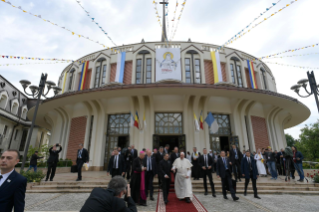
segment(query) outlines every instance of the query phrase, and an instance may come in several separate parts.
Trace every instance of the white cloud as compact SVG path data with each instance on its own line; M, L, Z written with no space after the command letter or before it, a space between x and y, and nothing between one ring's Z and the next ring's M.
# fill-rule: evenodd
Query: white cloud
M0 54L10 55L64 58L77 58L94 51L100 50L101 46L82 38L75 37L69 32L47 23L40 19L27 14L0 1L1 28L2 32L0 38ZM190 38L194 41L216 44L222 44L247 25L273 2L249 0L241 1L197 0L188 0L181 18L180 24L174 40L179 41L185 41ZM300 47L318 42L319 32L315 22L318 18L317 8L319 7L319 0L299 0L289 7L271 18L229 46L241 50L258 57L288 49ZM159 41L161 37L161 30L158 24L152 0L116 0L111 1L99 0L81 0L82 4L102 27L106 30L117 45L137 43L143 38L147 41ZM90 20L74 0L61 0L53 1L33 0L28 2L21 0L12 0L11 3L60 25L105 44L111 46L112 44L107 38ZM34 84L38 84L41 73L45 72L49 74L49 79L57 82L59 76L66 64L57 65L40 65L0 67L0 73L20 89L19 80L25 78L31 80ZM276 79L278 92L297 98L299 97L289 88L301 78L306 78L306 70L275 65L269 65ZM306 99L298 98L301 101L309 107L312 113L311 117L303 123L286 131L297 137L305 123L309 124L315 121L318 113L314 98L310 97ZM318 67L317 55L299 57L270 60L283 63ZM268 15L276 11L291 1L284 0L267 13ZM295 54L319 52L319 47L300 51ZM170 20L175 7L175 0L170 0ZM0 63L14 63L26 61L10 60L1 58ZM158 9L161 17L162 6L158 4ZM178 16L181 6L178 10Z

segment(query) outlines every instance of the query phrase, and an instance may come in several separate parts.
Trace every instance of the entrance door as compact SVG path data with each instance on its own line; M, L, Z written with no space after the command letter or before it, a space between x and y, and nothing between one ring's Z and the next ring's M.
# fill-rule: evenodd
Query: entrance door
M157 149L161 146L165 147L165 145L169 144L170 146L170 151L171 151L176 147L178 147L180 151L185 151L186 149L185 135L153 135L153 148L157 148Z

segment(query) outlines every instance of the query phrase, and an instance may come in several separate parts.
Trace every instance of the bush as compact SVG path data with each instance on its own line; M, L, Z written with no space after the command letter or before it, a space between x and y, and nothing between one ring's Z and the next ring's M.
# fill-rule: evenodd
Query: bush
M310 168L310 165L307 163L303 163L303 168L306 169Z
M319 169L319 163L315 165L315 169Z
M40 170L36 171L38 172L27 171L29 172L21 171L21 173L20 174L25 177L27 178L27 182L40 182L42 178L43 179L46 175Z

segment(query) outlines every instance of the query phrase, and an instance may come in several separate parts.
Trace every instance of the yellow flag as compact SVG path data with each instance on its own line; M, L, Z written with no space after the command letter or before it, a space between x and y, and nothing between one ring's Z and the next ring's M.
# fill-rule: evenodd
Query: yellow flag
M26 12L28 11L23 10L23 12L27 13Z
M3 0L1 1L5 2L5 0Z
M42 20L47 21L45 19Z
M154 4L157 2L153 1L153 5Z
M81 36L82 35L78 35L80 39Z
M20 58L24 59L24 57L22 57Z
M76 33L72 32L72 36L73 35Z

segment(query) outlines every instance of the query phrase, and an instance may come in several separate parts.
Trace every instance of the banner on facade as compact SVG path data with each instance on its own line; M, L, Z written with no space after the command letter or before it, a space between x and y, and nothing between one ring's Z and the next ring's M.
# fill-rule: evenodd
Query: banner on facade
M178 48L159 48L161 49L156 49L156 82L169 79L177 80L181 81L182 79L181 70L180 53L180 49Z

